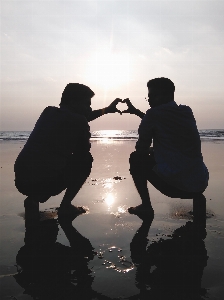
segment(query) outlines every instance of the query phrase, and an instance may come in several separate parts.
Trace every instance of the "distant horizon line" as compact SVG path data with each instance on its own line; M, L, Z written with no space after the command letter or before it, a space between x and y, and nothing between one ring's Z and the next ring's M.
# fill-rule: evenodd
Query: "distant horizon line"
M119 131L123 130L130 131L136 131L139 129L98 129L96 130L91 130L94 131L106 131L104 130L113 131ZM0 130L0 132L30 132L34 129L30 130ZM224 130L224 126L223 128L200 128L197 130Z

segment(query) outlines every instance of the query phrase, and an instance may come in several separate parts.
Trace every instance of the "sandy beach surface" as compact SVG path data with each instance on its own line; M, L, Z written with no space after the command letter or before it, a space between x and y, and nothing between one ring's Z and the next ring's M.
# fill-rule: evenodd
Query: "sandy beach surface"
M91 150L94 160L91 174L77 196L73 201L74 205L84 206L88 208L88 213L79 216L69 225L57 224L57 209L64 193L51 198L45 203L40 205L41 215L40 230L33 239L25 238L25 226L23 201L25 197L15 189L13 164L24 142L0 141L0 177L0 300L15 299L19 300L36 299L176 299L223 299L224 291L224 246L224 141L202 141L202 153L210 174L209 186L204 193L206 200L206 235L195 234L195 228L192 216L193 207L192 200L171 199L163 195L149 184L150 195L156 215L150 224L127 212L128 207L140 204L140 199L131 178L128 159L135 146L135 141L103 141L93 141Z

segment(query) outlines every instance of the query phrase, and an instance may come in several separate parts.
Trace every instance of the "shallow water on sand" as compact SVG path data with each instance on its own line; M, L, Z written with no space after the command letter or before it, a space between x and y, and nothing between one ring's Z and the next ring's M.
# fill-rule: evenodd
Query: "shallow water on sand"
M224 234L224 220L223 191L224 167L221 163L224 143L202 142L203 155L210 172L209 188L204 193L207 201L206 238L203 232L196 234L197 226L193 227L192 200L171 199L161 194L149 185L152 202L155 212L155 217L150 226L150 222L145 222L127 212L127 207L139 204L139 197L135 189L129 171L128 158L136 143L124 141L105 143L101 141L92 143L92 152L94 159L92 173L72 204L88 207L89 211L85 214L77 217L71 224L58 224L56 208L60 203L63 194L53 197L40 206L42 220L40 226L32 231L26 230L26 246L24 240L25 234L23 196L14 188L13 175L13 163L23 144L18 142L1 143L1 173L0 258L0 299L151 299L205 299L222 299L223 294L224 266L223 250Z

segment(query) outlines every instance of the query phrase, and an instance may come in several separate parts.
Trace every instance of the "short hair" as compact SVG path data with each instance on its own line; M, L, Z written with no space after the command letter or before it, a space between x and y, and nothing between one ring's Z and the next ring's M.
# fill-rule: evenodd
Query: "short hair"
M66 105L70 104L71 101L76 102L78 102L87 97L90 98L91 98L96 94L87 86L82 84L76 83L71 83L67 84L62 94L60 105Z
M174 93L175 91L175 86L173 82L170 79L162 77L160 78L156 78L148 81L147 83L147 87L150 88L154 89L159 92Z

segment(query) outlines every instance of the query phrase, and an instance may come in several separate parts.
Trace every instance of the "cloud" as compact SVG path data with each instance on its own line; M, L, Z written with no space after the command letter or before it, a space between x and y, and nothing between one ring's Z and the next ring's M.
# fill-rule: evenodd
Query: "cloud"
M38 112L49 100L50 104L58 101L52 99L60 97L61 91L68 82L85 82L89 80L85 74L86 66L90 66L94 55L104 57L105 65L111 65L110 57L126 57L115 61L125 68L130 67L129 81L110 90L108 97L125 94L142 107L146 107L137 99L144 99L146 92L146 83L150 78L163 76L172 78L176 85L177 90L176 94L179 99L187 99L193 104L203 98L208 103L210 99L214 99L214 105L219 105L224 93L222 86L224 66L224 20L223 15L224 1L183 1L158 1L69 1L1 1L2 14L1 57L2 106L25 102L27 92L36 102L40 96ZM106 96L99 79L94 87L99 93L99 98ZM94 66L95 70L103 65L100 59ZM108 74L109 78L113 78L112 74ZM109 50L110 55L106 56Z

